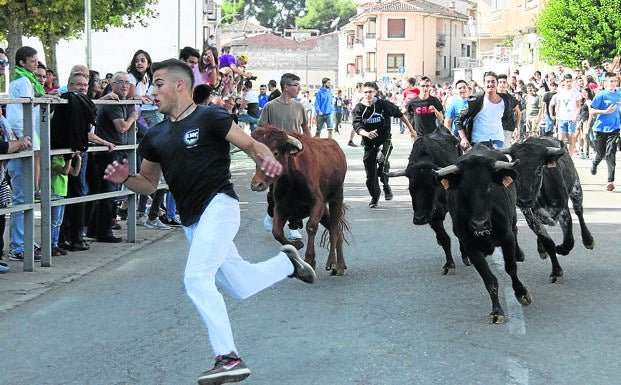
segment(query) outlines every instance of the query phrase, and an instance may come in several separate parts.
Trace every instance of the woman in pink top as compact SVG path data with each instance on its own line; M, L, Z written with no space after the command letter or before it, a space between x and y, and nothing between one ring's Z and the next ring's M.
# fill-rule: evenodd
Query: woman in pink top
M217 48L212 46L208 46L203 52L197 66L196 64L193 69L194 71L194 78L195 82L194 87L200 84L206 84L213 85L216 83L216 79L218 66L218 52Z

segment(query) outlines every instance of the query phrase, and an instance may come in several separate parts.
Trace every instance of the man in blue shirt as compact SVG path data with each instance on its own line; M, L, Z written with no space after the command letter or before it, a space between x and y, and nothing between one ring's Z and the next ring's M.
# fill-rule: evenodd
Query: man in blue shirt
M616 90L619 84L619 80L616 73L606 72L604 84L604 89L595 96L591 105L590 114L596 117L593 129L595 136L595 145L596 155L590 170L592 175L596 174L598 165L605 157L608 170L608 175L606 191L614 191L614 180L616 163L615 159L621 123L621 119L619 111L621 104L621 94Z
M456 97L454 97L452 102L447 108L444 123L445 127L451 131L454 135L459 136L457 127L454 121L454 119L461 110L466 106L469 93L468 85L465 80L458 80L455 84L455 89L457 93Z
M328 132L328 138L332 138L333 126L332 114L334 110L333 94L331 88L331 82L329 78L322 78L322 86L318 91L315 97L314 107L317 121L317 130L315 136L320 137L324 122Z

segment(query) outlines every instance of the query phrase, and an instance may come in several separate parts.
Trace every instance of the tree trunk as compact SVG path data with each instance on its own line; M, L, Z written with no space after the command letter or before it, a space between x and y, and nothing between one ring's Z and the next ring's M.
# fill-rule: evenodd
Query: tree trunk
M22 38L22 28L21 11L13 12L10 6L7 9L8 28L7 39L8 44L7 48L6 55L9 60L10 64L10 78L12 78L14 74L16 64L15 61L15 52L23 45Z
M58 73L57 69L57 65L56 48L59 41L60 40L58 36L51 34L43 34L40 38L44 50L45 64L47 67L53 69L55 73ZM39 59L42 59L41 55L39 55Z

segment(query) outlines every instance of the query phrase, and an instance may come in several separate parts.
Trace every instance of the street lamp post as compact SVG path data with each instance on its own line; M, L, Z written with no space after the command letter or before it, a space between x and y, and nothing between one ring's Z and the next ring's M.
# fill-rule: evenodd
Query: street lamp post
M221 50L220 43L221 43L220 34L218 33L218 29L223 20L233 17L238 16L240 14L236 13L234 14L230 14L223 17L219 17L214 27L214 31L213 33L216 40L216 47Z

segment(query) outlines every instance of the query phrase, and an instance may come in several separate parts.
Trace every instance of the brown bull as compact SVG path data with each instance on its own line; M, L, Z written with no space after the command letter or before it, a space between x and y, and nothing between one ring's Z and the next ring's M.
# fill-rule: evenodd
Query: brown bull
M329 252L326 268L334 275L343 275L346 267L343 251L344 231L349 229L344 217L346 207L343 200L344 181L347 168L345 155L337 143L330 139L321 139L281 130L274 127L261 127L252 133L253 138L269 147L278 161L283 165L282 176L275 178L267 177L258 166L251 182L251 190L256 191L264 191L273 183L274 213L272 231L274 238L282 244L292 244L299 250L305 245L299 240L290 240L285 237L283 228L288 218L299 219L309 217L306 226L308 242L304 260L315 268L315 237L320 223L326 228L329 236ZM322 247L326 242L326 231L321 240Z

